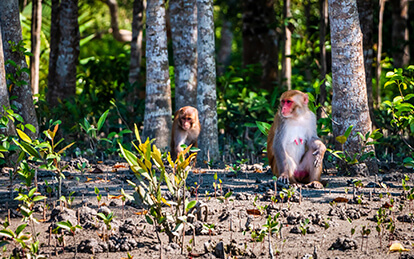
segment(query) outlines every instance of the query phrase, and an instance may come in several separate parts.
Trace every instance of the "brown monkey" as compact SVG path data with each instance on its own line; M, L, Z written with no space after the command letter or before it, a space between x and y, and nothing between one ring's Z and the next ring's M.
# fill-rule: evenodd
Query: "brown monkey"
M280 99L280 105L269 133L267 141L267 155L272 171L282 183L290 183L296 185L301 184L305 184L310 187L319 188L324 188L320 181L322 170L322 162L326 148L324 144L319 139L317 135L315 114L308 109L308 95L298 90L290 90L283 93Z
M176 160L177 156L182 150L181 145L186 144L187 146L191 145L194 147L198 146L197 142L201 127L198 116L198 111L196 108L189 106L185 106L176 111L174 115L174 121L172 127L172 132L171 143L170 147L172 160Z

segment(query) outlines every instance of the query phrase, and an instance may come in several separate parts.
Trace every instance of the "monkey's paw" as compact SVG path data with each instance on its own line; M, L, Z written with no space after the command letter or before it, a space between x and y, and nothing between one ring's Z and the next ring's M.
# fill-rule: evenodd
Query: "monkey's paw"
M322 183L318 181L313 181L309 183L304 186L308 188L319 189L323 189L324 187Z
M322 156L320 151L318 150L320 149L316 150L316 151L311 154L313 154L315 158L314 163L314 167L320 167L322 164L323 156Z
M289 185L289 175L287 174L282 174L278 177L277 182L279 182L284 185Z

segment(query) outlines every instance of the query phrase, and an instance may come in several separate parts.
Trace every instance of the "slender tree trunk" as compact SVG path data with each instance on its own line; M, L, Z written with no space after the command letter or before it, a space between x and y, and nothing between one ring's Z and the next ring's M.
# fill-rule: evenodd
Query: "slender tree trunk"
M383 19L385 3L386 0L379 0L380 9L379 12L378 37L377 50L376 75L376 101L378 106L381 102L381 85L380 83L382 66L381 68L382 45L382 41Z
M132 35L131 48L130 70L129 71L129 83L133 84L139 80L139 75L141 70L142 52L143 25L144 0L134 0L133 7Z
M274 0L245 0L243 3L243 66L260 63L263 70L261 79L260 80L260 86L270 92L274 91L274 84L278 79L278 39L276 30L276 26L272 26L276 23L276 15L274 9Z
M319 45L320 49L320 69L321 73L320 80L325 80L327 72L327 64L326 47L325 43L326 39L326 30L328 22L328 4L327 0L319 0L320 8L320 17L321 15L320 23L320 41ZM325 81L321 84L320 89L319 100L317 101L321 104L322 108L319 108L317 112L317 117L318 119L326 116L322 109L324 106L327 99L326 84Z
M42 20L42 0L32 0L32 13L31 36L31 49L32 55L30 58L31 83L32 93L34 94L39 94L39 75L40 53L40 45L41 43L40 36Z
M221 31L221 38L219 51L217 57L218 67L217 71L219 76L223 75L225 73L226 69L230 64L231 59L232 47L233 37L234 37L232 29L232 23L224 18L223 16L223 23Z
M18 1L12 0L0 0L0 23L2 30L2 36L4 55L4 61L13 60L20 69L27 68L27 64L23 53L17 52L13 52L9 43L10 42L18 43L23 40L21 27ZM23 72L20 77L17 77L16 72L16 68L9 63L5 68L6 73L13 75L17 81L23 81L26 83L20 86L12 85L11 88L10 96L16 96L17 98L12 100L11 104L18 108L15 112L21 115L25 124L31 124L37 131L34 133L28 130L24 131L33 139L37 138L39 129L36 115L30 83L29 73ZM9 86L13 82L8 82Z
M285 21L284 32L284 48L282 60L282 85L284 85L289 91L291 88L291 75L292 71L291 70L291 32L288 25ZM284 0L283 12L284 14L284 20L286 21L291 17L290 4L290 0Z
M196 0L170 0L170 15L171 33L174 56L175 74L175 110L188 105L196 107L197 103L197 15Z
M363 50L365 71L368 102L368 106L369 108L371 121L375 126L374 104L374 100L372 83L373 59L374 54L373 47L373 37L372 39L373 31L373 9L371 0L358 0L357 2L360 24L363 37Z
M408 65L410 60L409 42L408 17L408 12L409 0L391 0L392 8L392 44L394 48L393 54L394 67L403 67Z
M131 46L130 68L129 71L129 82L131 85L132 92L131 92L126 96L127 104L127 108L131 116L135 116L136 111L134 110L136 99L145 99L141 96L145 96L145 91L141 84L139 84L140 80L142 57L143 26L143 16L145 8L144 4L144 0L134 0L133 5L132 37Z
M59 0L52 0L52 13L51 36L51 46L49 62L48 90L47 95L47 99L51 107L56 107L60 101L75 95L76 89L76 66L78 62L80 37L78 19L78 0L62 0L59 4Z
M172 121L171 118L172 114L171 105L171 95L167 47L167 41L165 11L164 0L149 0L147 4L146 42L146 74L147 78L144 123L144 127L143 134L144 140L148 137L151 139L156 138L155 143L158 148L164 150L168 147L170 140L170 133Z
M101 0L108 5L110 11L111 19L111 27L112 33L115 39L116 40L122 42L130 42L132 39L132 34L130 31L126 30L120 30L119 28L119 24L118 5L117 0Z
M2 37L1 26L0 27L0 118L4 112L4 108L2 107L6 107L6 108L10 107L9 94L6 79L5 64L4 60L3 51ZM15 135L15 131L14 124L10 120L6 128L0 128L0 134L3 134L7 136L11 135Z
M218 161L219 157L218 138L217 116L216 101L216 66L214 53L215 53L214 27L213 12L213 0L197 0L197 6L198 14L197 18L198 24L198 39L197 43L198 61L198 76L197 99L197 106L200 113L201 131L199 138L199 143L200 151L197 158L202 161Z
M368 132L372 132L372 127L369 112L365 78L365 74L363 54L363 43L356 0L329 0L329 11L331 34L332 58L332 72L333 94L332 104L333 128L335 136L343 135L349 126L353 125L353 132L344 145L344 151L348 152L351 156L362 151L364 147L360 143L359 137L355 132L359 132L364 135ZM375 150L373 144L363 151ZM367 164L371 172L375 170L370 164ZM336 148L341 149L340 144ZM347 26L343 26L346 21Z

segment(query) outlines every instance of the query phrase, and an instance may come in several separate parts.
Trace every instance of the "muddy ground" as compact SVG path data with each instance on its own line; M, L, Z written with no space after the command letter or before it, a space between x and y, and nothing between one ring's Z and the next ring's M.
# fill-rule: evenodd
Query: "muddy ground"
M367 177L353 177L335 176L336 172L333 168L323 175L323 179L327 184L323 190L302 189L287 201L286 196L283 203L278 193L276 202L271 201L274 194L274 183L268 170L260 165L243 165L240 171L235 173L227 169L198 169L190 173L186 185L193 188L196 181L200 186L198 192L198 200L207 205L208 211L207 220L203 216L193 222L195 229L195 241L193 237L193 231L188 228L184 240L184 252L178 243L169 243L166 233L160 233L162 248L158 240L155 227L147 223L143 214L145 208L132 202L127 202L123 211L121 199L108 199L108 195L119 196L121 187L131 195L134 189L126 184L126 179L136 181L134 174L130 171L126 163L107 162L86 168L82 172L73 166L80 161L71 161L65 174L66 178L63 182L63 194L68 198L70 192L74 191L74 200L68 208L59 205L54 196L47 199L47 203L39 202L34 208L34 216L42 221L35 226L35 232L40 232L41 253L49 258L74 258L75 245L77 249L77 258L128 258L127 251L134 258L160 258L160 250L165 258L270 258L268 236L261 242L253 242L252 232L259 233L269 216L280 215L276 220L281 230L270 238L272 251L275 257L284 258L414 258L414 222L413 217L414 207L403 193L402 179L406 173L412 179L407 183L412 189L414 176L413 172L403 173L399 171ZM0 180L0 218L1 224L10 213L11 221L10 229L15 230L22 222L17 202L10 198L10 184L6 168L3 168ZM69 220L75 224L79 222L83 229L77 231L75 240L69 235L64 236L65 248L56 239L62 235L49 235L49 230L56 227L56 221ZM108 243L103 241L104 223L96 217L97 212L109 213L110 211L115 214ZM52 172L38 170L38 184L40 192L48 197L44 180L53 186L55 182ZM226 202L217 198L221 195L218 191L215 198L213 185L215 172L222 181L222 193L233 192ZM389 252L391 243L398 243L410 251ZM377 232L378 220L377 215L380 208L384 211L384 222L380 225L381 235ZM94 188L99 188L102 199L99 207ZM15 246L11 243L2 257L9 255ZM363 185L354 189L353 181L359 179ZM195 192L191 191L191 200L196 200ZM209 232L206 225L212 227ZM19 179L14 186L18 187ZM18 194L14 191L13 198ZM28 226L27 231L33 230ZM282 191L279 185L278 192Z

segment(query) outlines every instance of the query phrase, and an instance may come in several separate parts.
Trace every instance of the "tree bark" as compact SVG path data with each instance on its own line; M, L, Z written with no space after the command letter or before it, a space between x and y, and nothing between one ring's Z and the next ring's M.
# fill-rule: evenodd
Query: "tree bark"
M40 45L41 43L40 36L42 20L42 0L32 0L32 12L31 35L31 51L32 55L30 58L31 83L32 93L34 94L39 94L39 76L40 54Z
M286 87L287 87L288 90L291 90L291 73L292 75L291 66L291 32L288 25L286 22L291 16L290 5L290 0L284 0L283 13L284 18L285 22L284 28L284 48L282 60L282 85Z
M213 0L197 0L197 8L198 14L197 18L198 26L198 39L197 43L198 61L198 76L197 99L197 106L200 114L201 132L199 138L199 144L200 150L197 157L199 161L218 161L219 157L218 138L217 113L216 104L217 97L216 94L216 66L214 53L215 53L214 25L213 14Z
M4 61L10 60L14 61L20 69L27 68L27 65L24 54L20 52L13 52L9 43L9 41L16 43L22 42L22 32L21 28L18 1L12 0L0 0L0 23L2 30L2 35L4 55ZM12 74L17 81L23 81L27 83L20 86L12 85L10 95L18 97L10 102L16 108L15 112L22 116L25 124L31 124L37 131L34 133L28 130L25 131L31 139L37 138L39 129L30 84L30 76L24 71L18 79L16 73L16 68L10 64L5 65L6 74ZM9 86L12 82L8 82Z
M371 121L375 126L374 104L374 100L372 83L373 59L374 54L373 47L373 8L371 0L357 0L357 2L359 17L361 30L363 37L363 48L364 62L365 72L368 103Z
M172 121L171 98L167 45L167 41L165 11L164 0L149 0L147 3L146 44L146 62L147 66L146 74L147 78L146 85L146 93L145 108L143 136L144 140L148 137L151 139L156 138L155 143L158 148L164 150L168 147L170 140L170 134Z
M5 65L3 53L3 44L1 44L2 40L2 34L1 25L0 28L0 118L4 112L4 108L2 107L6 107L6 108L10 107L9 94L6 79ZM15 135L15 130L14 125L11 120L9 123L6 128L0 128L0 134L3 134L7 136L11 135Z
M327 64L326 47L325 43L326 39L326 30L328 23L328 4L327 0L319 0L320 8L320 17L321 15L320 24L320 41L319 45L320 49L320 69L321 73L320 80L325 80L327 72ZM317 119L321 118L326 115L322 109L324 106L327 99L326 84L325 81L321 84L319 98L318 102L323 106L317 110Z
M196 107L197 103L197 15L196 0L170 0L170 15L171 33L174 57L175 73L175 110L188 105Z
M225 73L226 69L230 64L231 59L232 47L233 37L234 37L232 29L232 23L224 17L223 16L222 21L221 38L219 50L217 57L218 67L217 71L219 76L223 75Z
M380 9L379 12L378 36L377 51L376 72L376 101L378 106L381 102L381 88L380 81L382 68L381 66L382 46L382 41L383 19L385 3L386 0L379 0Z
M266 89L271 93L274 89L274 83L277 82L278 76L278 40L276 30L276 15L274 9L274 0L245 0L243 3L243 66L260 63L263 70L261 79L259 79L261 88Z
M331 35L332 57L332 72L333 94L332 105L333 131L335 137L344 134L348 127L353 126L353 133L359 132L364 135L368 132L372 132L372 127L369 112L365 78L362 35L359 20L356 0L329 0L329 11ZM361 144L357 134L351 134L344 145L344 151L348 152L352 158L355 153L360 153L364 148ZM366 151L375 150L372 144ZM369 169L374 169L371 165L367 164ZM341 149L339 145L336 148Z
M124 42L130 42L132 39L132 34L130 31L126 30L120 30L119 28L119 24L118 5L117 0L101 0L108 5L110 11L111 21L111 27L112 33L114 37L117 41Z
M51 107L56 107L60 101L71 96L74 96L76 91L76 66L78 62L80 37L78 19L78 0L52 0L52 8L51 41L49 64L48 86L47 99Z
M392 44L394 48L393 54L392 54L394 62L394 67L403 67L408 65L410 60L409 41L408 18L408 10L409 0L391 0L392 8Z
M143 20L144 4L143 0L134 0L133 9L132 33L131 50L130 68L129 73L129 83L133 84L139 80L139 75L141 70L142 52L142 48L143 26Z

